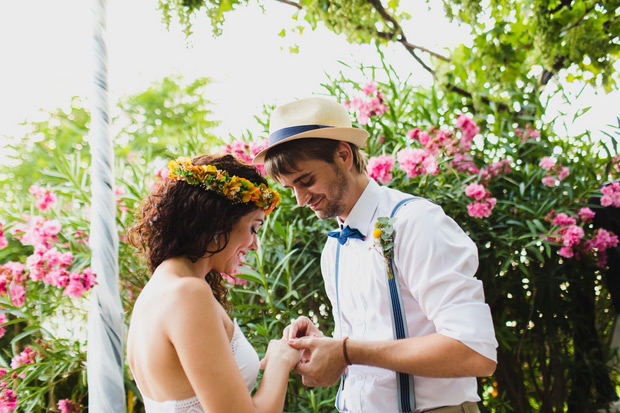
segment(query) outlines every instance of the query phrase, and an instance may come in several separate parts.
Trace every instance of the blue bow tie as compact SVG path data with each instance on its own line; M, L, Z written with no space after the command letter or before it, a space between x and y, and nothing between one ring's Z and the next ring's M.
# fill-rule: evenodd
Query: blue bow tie
M341 245L345 244L348 238L352 238L364 240L365 237L362 235L360 231L347 225L342 231L336 231L328 232L328 236L336 238Z

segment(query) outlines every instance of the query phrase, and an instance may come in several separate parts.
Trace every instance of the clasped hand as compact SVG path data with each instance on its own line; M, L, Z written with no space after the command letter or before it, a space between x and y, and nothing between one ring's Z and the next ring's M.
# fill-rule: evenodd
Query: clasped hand
M295 368L295 371L302 376L303 384L307 386L330 386L336 383L347 367L342 351L342 340L324 337L323 333L315 326L309 318L301 316L286 327L283 333L283 339L286 339L291 346L302 351L299 362Z

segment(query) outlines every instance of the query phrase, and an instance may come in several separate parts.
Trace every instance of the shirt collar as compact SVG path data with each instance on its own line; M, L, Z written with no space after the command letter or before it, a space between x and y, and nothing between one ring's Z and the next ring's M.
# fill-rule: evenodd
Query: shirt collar
M369 230L373 217L378 205L380 197L379 197L381 189L379 185L372 179L370 179L366 187L349 214L346 220L343 223L339 218L338 221L341 230L344 226L348 225L359 230L364 236L368 236Z

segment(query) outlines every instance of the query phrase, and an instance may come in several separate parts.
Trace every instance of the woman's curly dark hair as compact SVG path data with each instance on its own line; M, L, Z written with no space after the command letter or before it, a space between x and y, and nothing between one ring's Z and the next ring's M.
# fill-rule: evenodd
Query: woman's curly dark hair
M138 215L138 223L129 230L128 237L130 244L140 249L146 259L149 270L154 271L165 259L181 256L186 257L194 262L208 254L212 255L221 251L227 246L233 225L245 215L258 208L252 203L233 204L222 196L197 186L191 185L183 181L164 179L154 185L148 197L144 200ZM230 176L235 175L249 180L256 185L267 182L254 166L243 163L231 155L201 155L192 160L193 165L214 165L217 169L226 171ZM227 291L219 272L213 270L204 276L219 303L225 305ZM208 245L216 236L219 241L217 250L208 250Z

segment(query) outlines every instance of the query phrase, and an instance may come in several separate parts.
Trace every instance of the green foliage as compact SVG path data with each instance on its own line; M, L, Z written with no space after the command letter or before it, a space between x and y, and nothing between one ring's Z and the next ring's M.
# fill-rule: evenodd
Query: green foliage
M449 146L439 146L436 155L439 172L409 177L402 162L390 171L389 186L430 199L437 203L465 230L478 246L480 263L477 275L484 283L486 299L492 310L499 347L499 363L494 377L480 381L484 405L493 412L528 411L594 411L612 400L612 396L593 384L607 381L610 387L619 380L617 373L606 364L613 356L603 348L615 320L602 270L596 265L596 256L584 252L573 258L565 258L559 254L562 244L557 237L560 227L552 225L549 214L565 213L575 218L581 207L591 206L591 199L600 197L599 183L618 179L613 157L618 153L587 134L578 137L556 135L552 124L542 125L536 118L522 117L512 113L496 111L489 115L477 114L475 119L480 129L471 149L460 152ZM432 152L419 138L411 139L410 131L427 132L431 139L463 139L464 128L455 127L457 117L468 109L467 103L448 99L435 89L423 90L401 80L392 68L385 64L382 68L360 66L363 77L342 74L325 85L329 93L342 102L364 97L361 84L375 79L387 108L383 115L372 117L364 127L371 133L366 149L370 156L387 155L396 159L403 149L421 149ZM497 202L488 217L478 218L467 212L474 200L466 195L467 185L480 182ZM571 173L551 186L543 184L543 178L553 173L538 166L543 157L552 157L557 164L567 168ZM468 155L471 162L468 170L454 161L460 153ZM593 236L593 229L587 222L581 224L586 234L583 240ZM352 104L353 116L361 111ZM544 114L544 108L538 107L535 113ZM490 170L501 171L489 176Z

